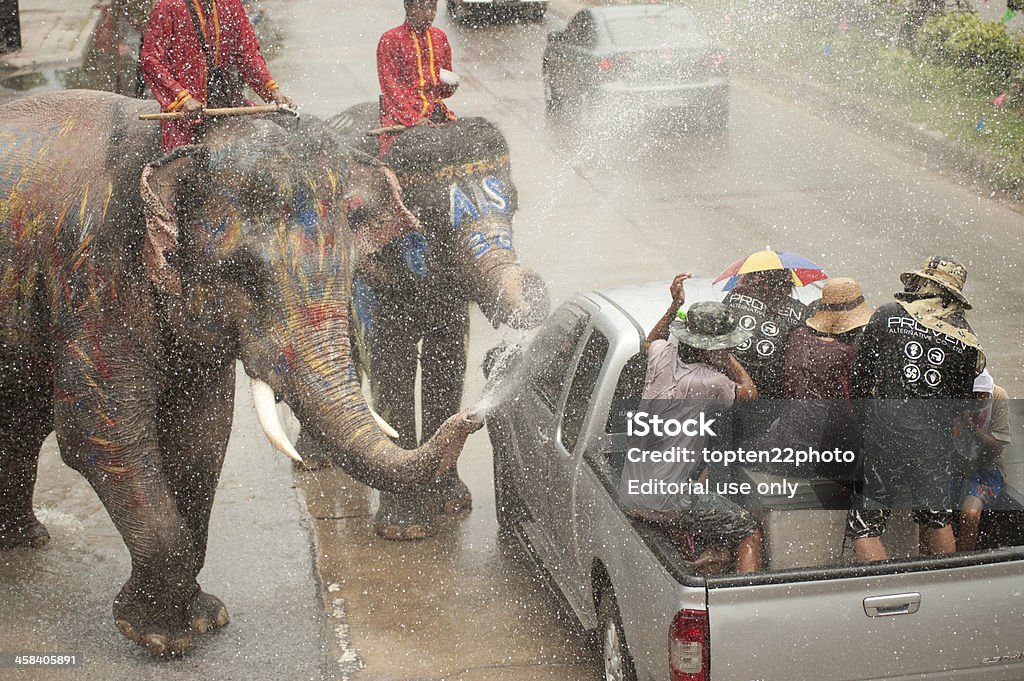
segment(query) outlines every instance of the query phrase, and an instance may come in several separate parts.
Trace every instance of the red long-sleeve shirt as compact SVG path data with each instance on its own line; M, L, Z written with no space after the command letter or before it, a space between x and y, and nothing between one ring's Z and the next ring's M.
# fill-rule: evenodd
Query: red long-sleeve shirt
M258 41L240 0L211 0L208 13L200 0L157 0L144 36L140 57L142 73L163 111L177 111L189 96L206 103L206 58L186 3L191 1L197 12L206 43L210 46L215 66L235 66L240 77L264 100L269 101L276 86L261 54ZM165 152L194 140L196 119L162 121L162 139Z
M451 47L445 34L441 29L432 26L420 33L413 30L406 22L382 34L377 47L377 71L382 94L380 121L382 127L399 124L409 126L422 118L430 118L438 107L449 121L457 118L441 100L454 94L454 88L440 80L439 69L451 70L452 62ZM381 144L384 149L390 144L390 137L382 137Z

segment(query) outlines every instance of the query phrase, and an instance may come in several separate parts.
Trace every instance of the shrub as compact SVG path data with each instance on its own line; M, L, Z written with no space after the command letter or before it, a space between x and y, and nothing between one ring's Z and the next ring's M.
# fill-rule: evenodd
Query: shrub
M1024 44L1009 32L1002 23L985 21L972 13L946 13L930 19L923 25L916 38L916 51L928 60L941 65L950 65L962 68L981 68L1000 78L1006 78L1024 64Z

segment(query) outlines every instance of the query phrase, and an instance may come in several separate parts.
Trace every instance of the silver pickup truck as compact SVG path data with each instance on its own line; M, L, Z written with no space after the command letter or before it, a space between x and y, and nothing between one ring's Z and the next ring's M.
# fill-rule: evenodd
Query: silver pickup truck
M626 415L638 402L647 365L640 344L669 304L667 282L577 295L554 312L517 363L500 356L489 382L497 403L486 419L494 451L495 491L501 533L522 542L583 625L599 634L607 679L656 679L660 681L847 681L877 679L1020 681L1024 678L1024 546L1021 527L1024 500L1010 472L999 510L985 517L983 550L940 557L918 557L914 526L897 512L885 537L892 560L858 565L844 536L845 510L819 510L826 491L807 484L800 496L763 500L768 569L752 575L699 576L689 569L667 536L653 526L630 521L618 501L618 487L625 450ZM722 299L706 279L687 282L687 302ZM1013 413L1017 443L1024 414ZM750 480L766 481L767 475L749 472ZM1010 460L1007 471L1019 472L1021 465Z

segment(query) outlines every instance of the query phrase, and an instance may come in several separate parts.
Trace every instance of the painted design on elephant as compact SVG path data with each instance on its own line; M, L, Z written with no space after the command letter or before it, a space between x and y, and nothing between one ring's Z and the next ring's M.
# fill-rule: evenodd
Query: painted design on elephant
M510 165L510 158L507 153L499 157L488 160L480 160L447 165L428 174L419 173L415 174L401 174L397 176L401 186L406 187L486 173L491 174L501 173L508 174Z
M462 223L467 217L477 221L484 215L495 213L505 215L509 214L511 207L507 191L504 184L500 178L493 176L486 176L479 183L469 184L467 190L464 184L452 183L449 190L450 199L449 204L452 228L458 230L462 227Z
M493 248L498 248L511 251L513 250L512 236L510 228L500 227L495 229L490 236L480 231L473 231L468 233L464 238L465 245L472 258L476 259L480 259Z
M353 285L353 305L355 314L359 323L357 329L361 327L367 329L372 328L375 322L373 311L378 304L378 296L374 288L370 285L361 277L357 275L354 280Z
M31 301L40 284L39 250L50 232L55 238L50 248L54 263L62 265L51 272L48 289L51 304L71 303L96 309L101 306L101 292L107 279L100 266L90 260L97 227L107 219L114 191L112 181L74 185L73 175L63 179L58 171L70 161L50 158L52 146L74 127L66 123L63 127L52 127L33 137L17 136L10 130L0 130L0 220L7 228L0 235L0 248L17 256L0 263L0 308L8 322L0 328L0 340L17 345L28 340L33 332L34 306ZM54 187L61 189L62 202L55 208L39 200ZM74 291L85 292L76 297Z
M404 237L401 242L402 256L408 268L413 274L419 278L424 278L428 275L427 254L429 247L427 241L421 233L417 232L411 232Z

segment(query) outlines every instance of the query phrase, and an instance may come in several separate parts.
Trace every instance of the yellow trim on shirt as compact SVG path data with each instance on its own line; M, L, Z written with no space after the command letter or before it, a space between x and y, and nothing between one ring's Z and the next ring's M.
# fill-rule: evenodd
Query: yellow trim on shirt
M431 77L431 81L436 87L437 83L437 78L435 72L435 67L434 50L430 33L428 27L426 35L429 53L429 69Z
M429 108L429 102L426 97L424 89L426 84L423 69L422 53L418 39L414 31L410 30L410 34L413 40L417 58L417 66L419 78L419 95L422 102L421 114L422 118L426 116ZM429 31L428 38L429 40Z
M206 23L205 14L199 0L192 0L192 3L196 10L202 33L201 39L209 45L212 55L213 64L218 66L218 51L217 47L220 41L220 32L219 15L216 0L211 0L211 11L214 35L212 44L210 43L209 34L209 30Z

